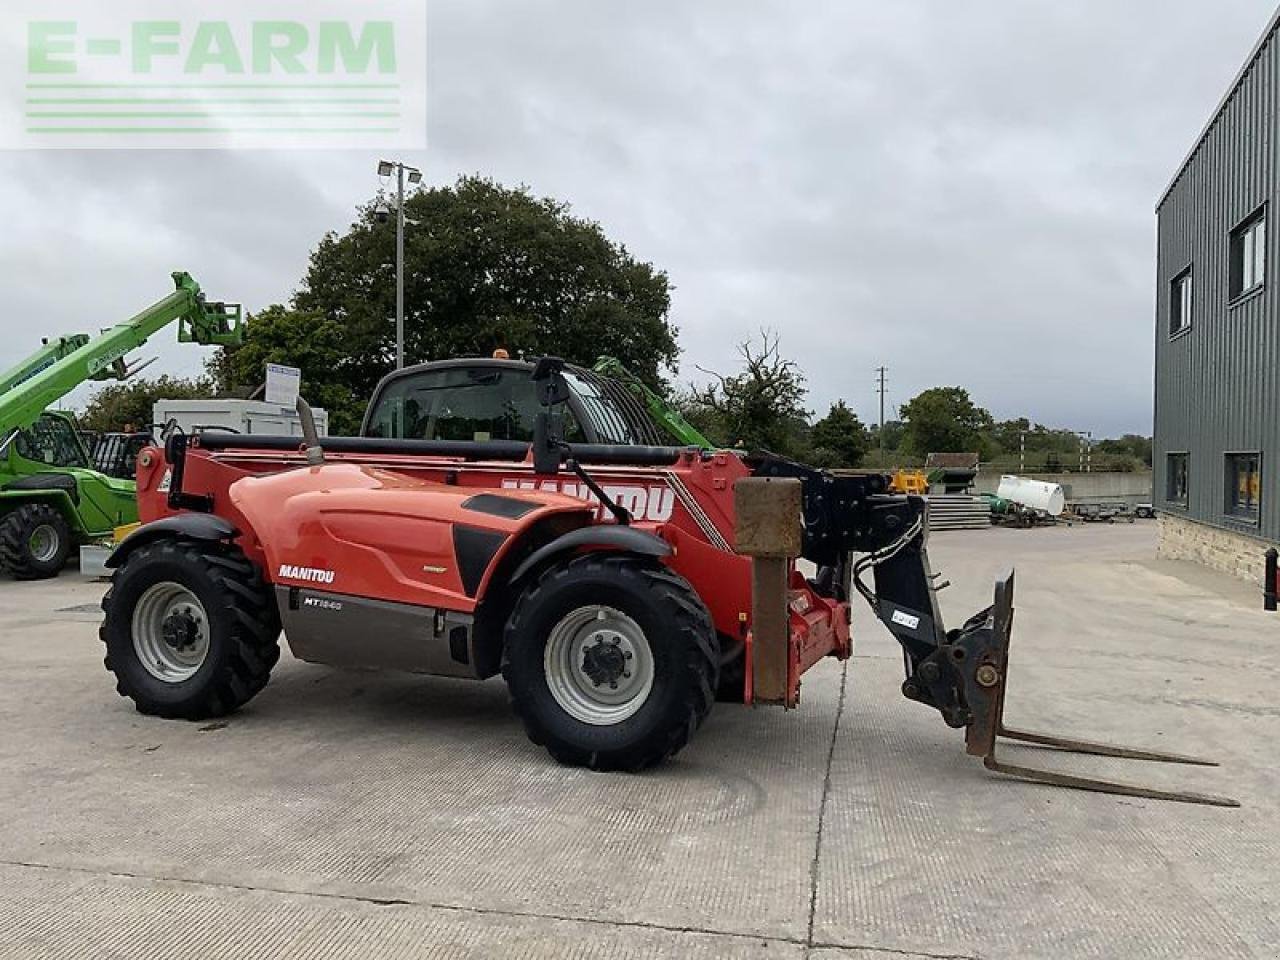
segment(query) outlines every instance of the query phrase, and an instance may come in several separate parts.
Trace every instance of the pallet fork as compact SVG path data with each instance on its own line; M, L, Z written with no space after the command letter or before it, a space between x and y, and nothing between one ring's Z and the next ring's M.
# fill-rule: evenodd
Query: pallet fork
M966 747L968 754L981 757L987 770L1027 781L1094 792L1225 807L1239 807L1239 801L1218 795L1159 789L1125 782L1091 778L1008 763L997 756L997 741L1002 738L1066 752L1136 760L1218 767L1215 761L1185 755L1061 737L1005 727L1003 718L1009 671L1009 649L1013 616L1014 576L1012 572L996 582L994 604L977 615L963 628L952 651L964 651L966 692L973 719L966 729Z

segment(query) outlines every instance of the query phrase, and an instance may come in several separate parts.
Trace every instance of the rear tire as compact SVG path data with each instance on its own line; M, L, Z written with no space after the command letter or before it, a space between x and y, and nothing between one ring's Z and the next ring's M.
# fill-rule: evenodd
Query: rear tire
M506 626L503 671L514 709L524 723L528 737L562 763L599 770L640 770L665 761L685 746L711 711L719 679L718 639L708 610L688 582L654 561L629 556L596 554L578 557L549 569L523 591Z
M72 547L72 534L69 526L60 511L46 503L31 503L19 507L0 519L0 565L17 580L35 580L56 577L65 566Z
M195 721L226 715L244 705L264 687L279 656L280 621L274 598L252 563L234 546L167 539L139 546L115 573L102 605L105 616L99 635L106 647L105 667L116 676L118 693L133 700L140 713Z

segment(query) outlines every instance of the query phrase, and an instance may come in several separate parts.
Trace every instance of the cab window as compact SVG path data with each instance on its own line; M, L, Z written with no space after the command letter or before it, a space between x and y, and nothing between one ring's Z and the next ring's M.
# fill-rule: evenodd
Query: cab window
M595 429L599 442L625 445L637 442L632 429L613 404L598 387L596 383L570 370L566 370L564 374L566 381L577 396L587 419Z
M83 447L70 423L60 417L42 416L33 426L19 434L15 442L16 453L25 459L55 467L89 467Z
M493 440L532 442L537 413L541 412L533 382L527 371L487 367L460 367L426 372L397 379L381 393L370 421L369 436L388 438L483 442ZM565 438L575 442L582 441L582 430L565 410Z

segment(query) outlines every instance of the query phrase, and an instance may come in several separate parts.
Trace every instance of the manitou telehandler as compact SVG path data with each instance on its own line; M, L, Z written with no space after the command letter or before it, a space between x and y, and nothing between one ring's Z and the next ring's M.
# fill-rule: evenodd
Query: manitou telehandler
M928 559L925 499L889 494L884 476L833 476L774 456L645 444L637 399L551 357L535 365L506 360L458 360L411 368L384 379L370 405L362 437L318 439L305 402L298 401L305 439L212 433L173 436L139 456L138 487L143 526L116 549L101 635L118 690L146 714L200 721L236 710L263 688L278 658L281 629L298 659L339 666L388 668L481 680L501 673L530 738L564 763L601 770L649 768L688 744L718 699L796 707L802 674L825 657L851 657L850 602L855 591L865 599L905 650L905 696L936 709L992 771L1075 788L1230 806L1227 798L1156 790L1008 765L995 757L998 737L1093 754L1195 763L1189 758L1009 731L1002 723L1013 600L1013 574L997 582L994 604L954 630L942 626ZM809 561L816 573L806 578L796 559Z
M17 579L39 579L58 575L75 545L109 535L116 527L137 522L135 487L130 470L128 479L102 471L87 448L71 414L49 408L85 381L125 380L142 368L125 359L160 330L177 321L179 341L224 346L240 342L240 306L207 303L196 281L188 273L173 273L175 291L137 315L94 336L79 334L46 340L38 351L0 376L0 569Z

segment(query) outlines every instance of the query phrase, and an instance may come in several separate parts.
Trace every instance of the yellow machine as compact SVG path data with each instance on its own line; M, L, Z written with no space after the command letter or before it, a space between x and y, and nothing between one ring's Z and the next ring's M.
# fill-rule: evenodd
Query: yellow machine
M929 479L922 470L909 470L899 469L893 475L890 485L890 490L895 493L913 495L926 495L929 490Z

